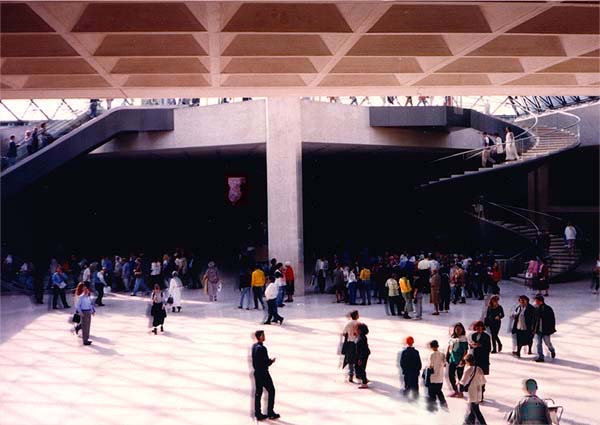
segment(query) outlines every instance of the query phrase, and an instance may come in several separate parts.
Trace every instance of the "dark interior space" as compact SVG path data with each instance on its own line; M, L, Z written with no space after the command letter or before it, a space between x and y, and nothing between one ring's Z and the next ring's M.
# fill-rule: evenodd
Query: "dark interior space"
M31 255L40 259L55 255L60 257L74 252L80 255L92 256L141 252L155 256L177 247L191 250L202 258L225 260L235 258L239 249L247 245L264 243L266 239L266 173L264 156L197 157L181 155L177 157L131 158L115 159L89 156L69 164L9 201L3 206L2 231L3 245L19 255ZM246 177L241 199L233 205L228 199L227 177Z

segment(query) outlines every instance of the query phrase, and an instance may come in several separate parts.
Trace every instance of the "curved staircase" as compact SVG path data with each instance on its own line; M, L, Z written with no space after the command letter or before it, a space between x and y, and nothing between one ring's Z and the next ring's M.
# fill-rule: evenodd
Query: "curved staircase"
M530 247L512 258L516 262L519 272L513 278L524 281L528 260L537 256L545 256L549 263L549 277L552 281L556 281L579 266L582 254L580 248L575 248L571 253L560 233L566 224L563 219L543 213L518 207L485 202L486 207L501 208L505 213L501 219L495 219L475 217L485 222L504 229L525 239L529 242ZM550 242L547 254L542 254L538 248L538 238L542 231L538 225L524 214L533 215L539 218L544 217L547 223L552 220L553 225L549 230L549 237ZM486 208L486 215L490 209ZM578 232L579 238L582 233Z
M577 130L572 128L563 129L538 125L531 131L536 135L521 139L517 139L517 145L519 148L521 159L514 161L506 161L499 164L495 164L491 167L482 167L472 170L465 170L460 173L452 174L449 176L436 179L420 185L420 188L425 188L466 178L513 168L528 165L534 165L534 163L548 158L579 146L579 135ZM481 152L484 148L480 148L459 154L462 158L467 159L480 161ZM441 161L452 158L448 157L437 161ZM467 166L466 162L463 167Z

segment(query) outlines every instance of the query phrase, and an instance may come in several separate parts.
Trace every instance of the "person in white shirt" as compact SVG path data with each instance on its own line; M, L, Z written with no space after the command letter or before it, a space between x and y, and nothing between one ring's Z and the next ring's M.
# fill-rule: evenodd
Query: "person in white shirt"
M438 340L432 340L429 345L432 351L430 356L428 368L431 370L430 377L430 383L428 387L428 401L430 410L435 410L436 406L436 399L439 401L442 408L447 408L447 404L442 389L444 378L444 368L446 364L445 355L438 351L439 345Z
M496 161L496 162L500 163L505 161L506 157L505 149L502 138L500 137L499 133L494 133L494 137L495 145L494 149L493 156Z
M89 265L87 265L84 270L82 276L82 281L85 282L91 282L91 270Z
M283 323L284 318L278 314L277 305L277 300L279 292L279 287L275 280L274 276L269 276L269 283L265 291L265 297L267 301L268 309L268 315L266 320L263 324L271 324L272 320L281 324Z
M172 275L169 284L169 297L172 297L172 312L175 313L177 307L177 312L180 312L182 307L181 308L182 294L183 284L181 280L178 276L178 272L173 270Z
M483 401L483 388L486 383L485 375L480 367L476 366L473 355L469 353L464 360L467 366L460 381L459 385L467 390L469 402L464 424L475 424L476 418L479 424L487 424L478 406Z
M153 286L157 284L159 285L159 287L163 288L163 280L161 277L161 269L162 265L159 259L151 263L150 281L152 285Z
M356 356L356 343L358 339L359 312L356 309L349 314L350 318L349 322L345 326L342 332L345 340L342 352L344 356L344 366L348 364L348 382L354 383Z
M506 155L506 161L511 161L520 159L515 142L514 134L508 126L506 129L505 145Z
M483 146L482 155L482 167L487 167L489 163L493 165L497 162L492 158L492 150L495 145L493 141L489 135L485 131L482 134L482 142Z
M571 222L568 222L564 232L567 245L568 248L572 251L574 251L577 234L577 230L576 229Z

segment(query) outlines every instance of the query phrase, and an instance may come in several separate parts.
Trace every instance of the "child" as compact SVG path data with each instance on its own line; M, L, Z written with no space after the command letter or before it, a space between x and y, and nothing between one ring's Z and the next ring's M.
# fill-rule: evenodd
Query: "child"
M404 386L405 384L404 393L406 395L412 395L417 398L419 392L418 379L422 365L419 353L414 347L413 349L414 339L411 335L406 340L407 347L401 352L400 365L404 379Z
M357 326L358 332L358 338L356 344L356 374L357 378L361 380L361 385L357 388L364 389L368 388L368 381L366 373L366 369L368 358L371 353L369 349L367 335L369 331L368 327L365 324L361 323Z
M428 368L432 369L430 376L430 382L428 390L430 409L435 409L436 398L440 403L443 408L447 408L447 404L442 389L444 377L445 358L444 354L438 351L439 345L438 340L432 340L429 345L432 351L429 362Z

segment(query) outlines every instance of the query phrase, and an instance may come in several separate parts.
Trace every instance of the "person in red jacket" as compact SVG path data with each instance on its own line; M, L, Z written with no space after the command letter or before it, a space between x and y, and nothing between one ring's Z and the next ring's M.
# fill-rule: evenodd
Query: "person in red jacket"
M286 260L285 265L285 275L284 275L286 283L286 292L287 298L285 302L293 302L294 289L294 280L295 278L293 269L290 262Z

